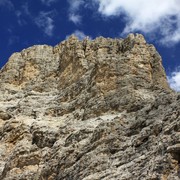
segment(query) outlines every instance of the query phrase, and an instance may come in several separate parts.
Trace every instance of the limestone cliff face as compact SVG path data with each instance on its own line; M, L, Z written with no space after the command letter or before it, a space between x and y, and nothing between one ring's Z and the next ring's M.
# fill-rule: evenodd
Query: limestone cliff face
M180 179L180 173L180 125L179 121L180 107L180 95L176 94L169 88L160 57L153 45L147 44L143 36L130 34L126 39L113 39L100 37L92 41L87 39L80 41L74 36L54 47L44 45L31 47L19 53L14 53L0 72L0 179L67 179L71 180L118 179Z

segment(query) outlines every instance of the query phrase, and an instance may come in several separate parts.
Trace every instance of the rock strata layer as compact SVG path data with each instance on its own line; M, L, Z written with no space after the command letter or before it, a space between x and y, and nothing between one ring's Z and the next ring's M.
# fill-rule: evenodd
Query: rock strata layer
M73 35L67 40L62 42L54 47L43 45L34 46L12 55L7 63L0 72L0 179L11 180L30 179L67 180L84 180L115 179L127 180L131 179L138 180L149 179L175 180L180 178L180 94L175 93L169 88L160 56L153 45L147 44L143 36L139 34L131 34L125 39L113 39L100 37L93 40L86 39L80 41Z

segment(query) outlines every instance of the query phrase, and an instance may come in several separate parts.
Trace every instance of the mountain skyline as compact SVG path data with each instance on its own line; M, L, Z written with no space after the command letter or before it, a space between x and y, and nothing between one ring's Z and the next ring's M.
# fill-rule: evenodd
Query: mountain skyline
M47 44L53 46L66 39L69 35L74 34L81 40L88 35L92 40L99 36L114 38L124 38L130 33L140 33L144 35L148 43L155 45L163 60L163 64L165 68L171 87L177 91L180 91L180 64L179 60L180 56L180 7L180 3L176 0L169 1L167 0L153 0L149 2L142 0L132 1L134 0L93 0L89 1L83 0L68 0L64 1L54 0L40 0L34 1L26 0L22 0L15 2L11 0L0 0L0 19L1 23L0 32L1 30L0 38L1 42L0 49L0 68L5 64L12 53L21 51L22 49L39 44Z

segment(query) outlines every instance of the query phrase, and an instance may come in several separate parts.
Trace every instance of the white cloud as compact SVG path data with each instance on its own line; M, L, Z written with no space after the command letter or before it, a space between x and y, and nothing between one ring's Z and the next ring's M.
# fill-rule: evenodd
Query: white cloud
M80 24L81 23L81 19L82 19L80 15L76 14L69 14L69 20L73 22L75 24Z
M70 21L71 21L75 24L77 24L81 23L81 21L82 17L80 16L78 10L79 12L80 7L84 4L84 0L68 0L69 5L69 9L68 14L69 12L68 16Z
M49 6L54 3L58 1L56 0L41 0L41 2L45 5Z
M84 32L77 30L76 31L75 30L73 34L78 37L79 40L82 40L86 37L88 36L84 34Z
M79 10L80 6L84 4L84 0L68 0L68 2L70 6L70 8L69 8L71 12L75 12Z
M180 92L180 66L176 71L172 72L168 77L168 81L170 85L170 87L176 91Z
M176 43L180 41L180 1L178 0L149 0L151 1L143 0L94 0L98 5L98 12L107 17L112 16L118 16L125 15L124 22L125 20L126 26L124 29L123 34L129 33L135 31L140 31L146 33L158 32L161 36L161 42L165 44L168 42L169 43Z
M28 1L27 3L26 1L20 8L19 10L15 11L15 15L17 16L17 20L18 24L22 26L27 25L26 19L27 17L32 20L32 22L48 36L52 36L53 35L53 31L55 27L53 18L56 13L56 11L55 10L49 11L40 11L38 15L36 16L34 16L30 10ZM49 2L56 1L54 0L48 0L50 1L46 1L46 3Z
M26 1L23 5L22 3L22 7L21 5L18 11L17 9L15 12L16 17L17 15L17 21L20 26L23 26L27 24L26 19L25 21L25 17L29 17L30 19L34 19L33 18L29 9L29 5Z
M89 39L93 39L91 37L86 35L84 32L77 30L76 30L70 35L67 35L66 38L67 39L72 35L74 35L80 40L82 40L86 38L87 36Z
M54 22L51 16L51 13L53 12L40 12L38 17L35 18L35 23L39 28L43 30L46 35L51 36L53 35L54 26Z

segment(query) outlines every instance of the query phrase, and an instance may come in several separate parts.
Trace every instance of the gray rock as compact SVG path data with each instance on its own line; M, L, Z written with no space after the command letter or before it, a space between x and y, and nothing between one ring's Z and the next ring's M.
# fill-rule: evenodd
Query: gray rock
M156 179L171 180L180 178L180 147L180 94L176 93L169 88L160 56L153 45L147 44L143 36L139 34L130 34L126 39L113 39L100 37L93 40L86 39L80 42L74 35L54 47L43 45L34 46L12 55L7 63L0 71L0 119L0 179L8 180L13 179L45 179L74 180L125 179L142 180Z
M12 116L6 112L2 111L0 111L0 119L5 120L9 120Z

